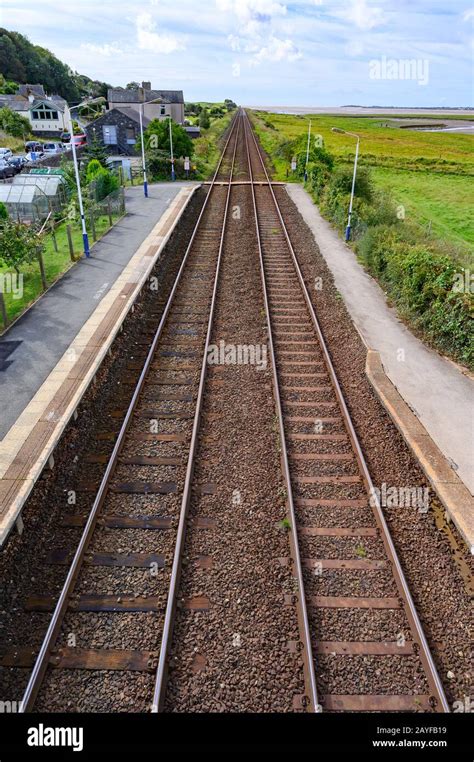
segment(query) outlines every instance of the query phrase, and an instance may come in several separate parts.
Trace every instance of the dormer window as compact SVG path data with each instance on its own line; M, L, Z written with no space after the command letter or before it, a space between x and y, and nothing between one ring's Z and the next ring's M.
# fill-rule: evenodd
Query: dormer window
M32 116L33 120L49 121L54 120L58 120L58 112L44 104L42 104L35 108L32 112Z

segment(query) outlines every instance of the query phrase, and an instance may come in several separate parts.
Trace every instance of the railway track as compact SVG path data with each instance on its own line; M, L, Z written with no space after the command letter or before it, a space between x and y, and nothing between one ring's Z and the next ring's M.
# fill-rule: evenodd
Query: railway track
M245 132L251 179L266 177L267 185L251 184L267 317L283 468L288 492L289 521L293 530L295 573L305 597L305 641L294 645L306 652L307 690L302 702L314 710L341 711L449 711L446 698L386 523L323 336L256 139L246 117ZM396 614L402 611L405 617L394 638L372 639L370 634L377 629L375 621L369 627L361 614ZM351 634L336 640L333 633ZM342 693L343 684L353 689Z
M240 123L235 119L173 288L154 336L89 516L72 515L63 517L64 526L86 524L57 604L51 596L34 596L26 602L29 611L54 611L22 700L22 711L30 711L35 705L48 707L48 696L62 695L65 703L74 693L72 673L88 669L95 691L104 692L103 708L108 709L106 696L113 672L124 685L135 676L140 691L146 692L160 668L159 650L165 648L171 612L162 613L168 594L177 584L185 509L193 465L196 426L202 401L202 359L208 339L218 277L222 235L227 214L229 193ZM151 648L124 648L117 617L125 619L131 643L151 642ZM50 563L69 563L59 548L51 552ZM98 619L102 629L103 648L95 647ZM142 633L143 617L148 617L146 638ZM76 632L80 634L81 648L75 645ZM169 568L164 558L174 557L173 565ZM227 176L227 188L216 183ZM74 646L68 645L68 633L73 635ZM77 707L81 708L81 698L75 697ZM94 543L101 551L90 550ZM152 469L153 480L146 476ZM135 633L132 618L136 619Z
M259 261L283 478L285 484L292 592L282 598L297 620L298 635L289 645L303 665L304 688L292 701L296 711L448 711L447 703L379 504L370 499L373 486L262 156L245 113L240 111L232 123L221 157L177 277L150 345L144 336L147 355L101 482L87 487L98 491L89 516L72 512L62 518L65 526L85 528L72 560L58 548L51 551L50 562L70 565L58 602L52 595L30 597L28 610L54 612L23 697L22 710L67 708L70 697L76 710L87 711L91 702L110 711L107 699L111 686L116 695L134 694L136 711L174 709L165 703L178 600L180 611L207 611L210 602L203 596L182 597L180 585L187 533L205 528L207 522L189 511L196 488L196 464L208 372L208 350L212 337L225 237L237 182L253 211L257 257ZM89 675L86 695L74 677L86 669Z

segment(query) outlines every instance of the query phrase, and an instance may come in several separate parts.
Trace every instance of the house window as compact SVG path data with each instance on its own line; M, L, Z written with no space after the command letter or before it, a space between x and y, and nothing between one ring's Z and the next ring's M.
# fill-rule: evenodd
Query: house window
M126 142L128 144L134 144L136 141L135 129L133 128L128 128L125 130Z
M117 125L103 125L103 141L105 145L117 145Z
M161 115L165 115L166 113L166 107L165 105L161 105Z
M54 110L43 104L38 107L32 111L32 120L47 120L49 121L54 120L58 120L58 111Z

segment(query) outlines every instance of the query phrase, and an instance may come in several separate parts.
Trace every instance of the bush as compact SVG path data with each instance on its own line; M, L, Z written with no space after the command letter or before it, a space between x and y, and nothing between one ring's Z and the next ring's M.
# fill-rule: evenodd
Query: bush
M2 224L3 220L7 220L8 218L8 213L6 205L2 202L0 202L0 224Z
M342 194L340 193L350 194L351 192L353 177L353 167L349 168L342 166L338 166L333 172L329 183L330 191L335 194ZM370 173L368 169L364 167L360 167L357 172L354 193L358 197L370 202L373 196L373 188Z
M88 184L94 180L104 169L101 163L98 159L92 159L87 163L86 176L86 181Z
M118 189L119 185L118 178L109 171L101 167L94 175L91 184L93 190L93 194L96 201L100 201Z
M472 294L454 291L456 268L455 262L434 244L421 243L418 230L403 223L371 226L356 244L357 253L369 272L379 280L402 315L410 319L414 327L422 331L439 350L451 354L458 360L472 366L474 362L472 343L472 321L473 301Z
M210 120L208 112L206 108L204 108L201 112L199 116L199 127L202 129L208 129L210 126Z
M6 133L14 137L21 138L30 134L31 128L31 124L27 118L5 106L5 107L0 108L0 126L4 131Z

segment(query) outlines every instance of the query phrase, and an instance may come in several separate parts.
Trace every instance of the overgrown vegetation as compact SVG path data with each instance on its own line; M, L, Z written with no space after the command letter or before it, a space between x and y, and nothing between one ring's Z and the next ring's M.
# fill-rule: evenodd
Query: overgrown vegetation
M14 111L7 107L2 107L0 110L0 127L6 134L16 138L24 138L30 135L31 129L31 125L28 119L24 116Z
M374 180L374 171L368 166L361 165L358 170L355 188L352 222L352 234L353 246L362 264L379 282L404 319L437 349L470 367L474 367L474 354L472 337L474 298L471 287L469 270L461 265L458 252L450 252L450 247L418 224L415 218L407 219L404 206L398 203L389 191ZM316 143L312 140L310 147L306 187L318 204L322 213L342 234L346 226L352 179L352 166L327 148L325 139L320 136ZM257 131L268 154L275 158L277 167L283 163L286 168L293 155L297 160L295 179L302 181L306 166L306 134L298 134L291 139L276 132L272 121L266 116L259 115L256 121Z

